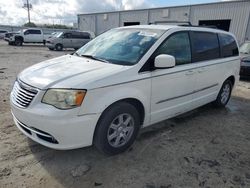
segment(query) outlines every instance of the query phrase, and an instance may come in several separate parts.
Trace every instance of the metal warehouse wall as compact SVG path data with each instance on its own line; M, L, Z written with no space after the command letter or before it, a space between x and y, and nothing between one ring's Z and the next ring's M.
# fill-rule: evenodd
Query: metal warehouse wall
M241 43L245 41L247 28L248 26L249 19L250 5L250 1L246 1L244 2L232 2L219 4L203 5L192 6L191 9L190 14L191 12L190 19L192 24L194 25L198 25L200 19L201 20L208 20L227 19L231 19L230 28L230 32L234 33L237 38L239 43Z
M229 19L231 20L230 27L230 32L234 33L240 43L244 42L247 38L250 39L250 22L249 18L250 10L250 0L246 1L239 1L205 4L188 6L170 7L140 10L124 11L110 12L104 13L82 14L78 15L78 25L80 30L88 30L93 31L97 35L109 29L116 27L123 26L125 22L140 22L140 24L147 24L162 21L190 21L194 25L198 25L200 20L218 20Z
M99 14L96 16L96 34L99 34L105 31L111 29L109 28L114 28L119 26L119 13L111 13L107 15ZM104 17L107 16L106 18Z
M149 10L149 23L153 23L159 21L189 21L189 17L188 17L190 9L190 6L186 6L184 7L175 7L169 8L153 9ZM166 12L165 14L164 16L164 12Z
M250 11L249 13L249 17L247 30L245 39L248 40L250 40Z

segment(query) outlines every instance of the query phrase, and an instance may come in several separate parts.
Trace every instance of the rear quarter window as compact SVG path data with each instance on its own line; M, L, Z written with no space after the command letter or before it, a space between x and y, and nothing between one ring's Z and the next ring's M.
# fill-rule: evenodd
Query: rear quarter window
M192 51L193 58L193 62L197 62L201 61L217 59L220 58L220 50L218 38L216 33L191 31L192 48L193 52Z
M90 39L90 34L86 32L82 32L81 34L81 38L84 39Z
M238 47L236 42L234 38L230 35L220 33L218 34L221 48L221 56L223 57L227 57L238 56L239 54Z
M86 32L73 32L72 35L73 38L78 39L90 39L90 34Z

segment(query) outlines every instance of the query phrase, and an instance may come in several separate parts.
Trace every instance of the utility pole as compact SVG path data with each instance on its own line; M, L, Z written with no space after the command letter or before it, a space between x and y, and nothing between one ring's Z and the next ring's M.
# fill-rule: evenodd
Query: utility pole
M30 24L30 7L29 0L27 0L27 4L28 14L28 20Z
M24 3L23 8L27 9L25 8L27 8L28 14L28 23L30 23L30 9L32 9L32 4L29 3L29 0L27 0L27 3Z

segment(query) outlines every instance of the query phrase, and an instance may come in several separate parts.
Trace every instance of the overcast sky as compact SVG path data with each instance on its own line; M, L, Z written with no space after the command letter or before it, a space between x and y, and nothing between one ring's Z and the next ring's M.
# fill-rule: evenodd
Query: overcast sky
M136 9L156 7L165 6L184 5L200 3L216 2L222 0L29 0L33 7L31 11L31 21L40 24L48 23L49 24L63 24L72 25L72 23L77 22L77 14L82 13L101 12L105 11L124 10ZM0 0L0 24L15 25L22 25L27 22L27 11L22 8L25 1L27 0Z

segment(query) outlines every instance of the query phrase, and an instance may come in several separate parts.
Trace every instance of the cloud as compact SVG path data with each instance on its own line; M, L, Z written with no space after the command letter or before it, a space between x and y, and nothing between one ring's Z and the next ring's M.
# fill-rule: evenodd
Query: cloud
M7 15L7 11L2 9L0 6L0 15L6 16Z
M148 0L136 0L138 1L130 0L69 0L30 0L30 2L33 6L33 7L30 13L32 22L43 24L43 23L54 24L71 24L77 21L77 14L84 13L99 12L108 11L123 10L136 9L150 7L155 6ZM16 25L22 25L27 22L27 11L22 8L24 0L10 0L6 1L0 1L0 16L1 24Z

